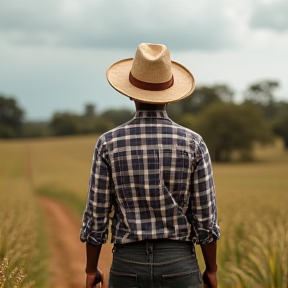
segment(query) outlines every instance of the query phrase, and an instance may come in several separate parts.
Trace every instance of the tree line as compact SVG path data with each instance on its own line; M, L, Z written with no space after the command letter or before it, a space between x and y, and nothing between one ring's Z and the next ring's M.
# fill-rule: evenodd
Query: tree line
M279 82L266 80L251 85L245 90L242 103L234 103L234 92L228 85L199 86L194 92L192 96L168 105L168 114L172 120L199 133L204 139L209 149L213 161L231 161L233 152L237 151L240 158L246 160L250 159L253 145L256 142L264 144L271 143L276 135L282 138L286 149L288 149L288 102L275 100L275 91L279 86ZM97 114L94 104L85 105L85 113L79 114L68 112L55 112L49 121L43 122L24 122L24 112L15 100L0 93L0 138L19 138L76 135L84 134L103 133L131 119L134 111L126 109L110 109Z

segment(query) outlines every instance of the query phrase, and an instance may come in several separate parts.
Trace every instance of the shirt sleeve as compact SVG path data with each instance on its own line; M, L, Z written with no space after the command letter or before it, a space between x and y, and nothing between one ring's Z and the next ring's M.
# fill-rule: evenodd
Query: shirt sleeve
M206 244L211 242L215 239L220 239L220 230L217 221L217 207L212 167L209 153L205 143L201 140L196 150L196 158L194 170L192 176L192 188L190 202L192 214L192 239L198 244Z
M88 242L95 245L106 243L108 238L109 214L111 210L111 170L109 164L106 159L101 156L98 149L97 144L94 152L92 164L89 183L86 207L84 211L82 222L82 227L80 233L80 240L83 242Z

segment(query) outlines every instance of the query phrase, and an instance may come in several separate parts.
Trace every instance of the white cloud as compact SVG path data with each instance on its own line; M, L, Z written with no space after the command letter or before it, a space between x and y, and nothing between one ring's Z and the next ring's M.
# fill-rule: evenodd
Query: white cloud
M204 1L178 0L177 5L171 0L148 0L144 1L130 0L96 0L52 0L48 1L40 0L20 0L16 1L1 1L0 6L0 28L3 42L15 45L43 45L62 46L78 48L87 47L93 49L97 47L106 47L129 48L137 46L140 42L147 42L164 43L172 49L183 50L212 50L231 49L243 46L243 42L248 39L251 46L263 43L263 32L272 31L266 36L275 38L288 37L278 33L288 31L288 2L284 0L263 1L257 0L241 0L236 1L220 0L216 1L208 0ZM278 44L282 40L276 40Z
M187 0L178 0L176 8L174 1L161 0L155 1L137 1L133 0L119 1L85 1L81 2L76 0L49 1L29 0L20 2L17 6L11 1L5 3L0 11L0 27L8 42L18 44L45 45L50 44L77 47L135 47L138 43L145 42L165 43L173 48L186 50L193 49L219 49L225 47L229 47L234 44L235 40L233 36L233 24L220 5L211 0L208 7L202 3L196 5Z

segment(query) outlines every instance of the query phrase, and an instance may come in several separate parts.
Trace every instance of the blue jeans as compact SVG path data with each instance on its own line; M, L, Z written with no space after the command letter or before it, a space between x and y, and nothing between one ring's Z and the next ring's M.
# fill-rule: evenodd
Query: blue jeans
M201 288L201 275L193 244L188 242L175 241L169 240L148 240L127 244L115 244L113 251L113 259L109 277L109 288L176 288Z

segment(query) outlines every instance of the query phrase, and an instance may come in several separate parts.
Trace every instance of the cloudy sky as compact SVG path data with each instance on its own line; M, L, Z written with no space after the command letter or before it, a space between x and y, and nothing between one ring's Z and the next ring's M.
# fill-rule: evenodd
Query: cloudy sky
M0 93L16 98L19 104L26 111L26 120L47 120L56 112L68 111L78 113L82 113L86 104L94 104L99 112L110 108L133 108L132 102L112 89L106 80L106 71L109 66L120 59L133 57L138 44L145 42L165 44L169 48L172 59L184 65L193 73L198 85L226 84L234 90L236 99L240 100L244 90L251 84L267 79L279 81L280 87L276 92L278 99L288 100L288 0L205 0L201 1L185 0L57 0L0 0Z

